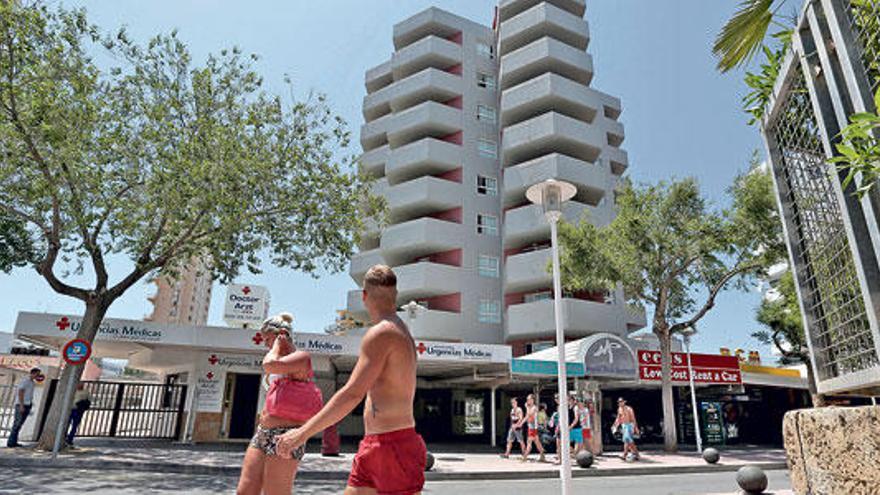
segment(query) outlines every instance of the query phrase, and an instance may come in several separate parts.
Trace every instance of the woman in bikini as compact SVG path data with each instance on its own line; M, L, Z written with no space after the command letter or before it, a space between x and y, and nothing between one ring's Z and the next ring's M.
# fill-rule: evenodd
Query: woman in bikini
M307 352L297 350L291 338L291 325L294 317L287 312L265 320L260 330L266 346L270 349L264 358L262 365L266 378L270 383L265 406L260 416L259 426L246 451L237 491L238 495L290 495L299 463L305 454L303 446L293 452L292 458L288 459L277 456L275 437L303 424L321 409L323 403L320 391L312 380L313 374L310 357Z

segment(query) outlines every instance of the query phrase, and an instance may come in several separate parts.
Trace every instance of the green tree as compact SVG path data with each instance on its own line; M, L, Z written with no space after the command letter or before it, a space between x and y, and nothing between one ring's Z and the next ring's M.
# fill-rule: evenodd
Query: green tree
M577 225L562 224L560 231L562 280L565 287L572 290L590 290L609 289L621 284L629 302L652 307L653 314L649 319L651 330L659 339L662 356L662 394L665 446L669 452L677 449L671 370L671 337L688 327L693 327L712 309L719 294L729 287L746 288L749 281L785 255L771 179L768 174L754 170L738 177L729 191L733 204L727 209L712 208L701 195L696 180L688 179L653 185L634 185L627 181L623 182L616 196L617 216L607 227L598 228L585 219Z
M809 350L802 324L802 316L799 305L793 277L791 271L786 271L779 280L777 286L778 296L774 298L764 298L756 313L756 319L767 329L754 332L751 336L768 345L773 344L781 355L780 362L784 364L802 363L806 364L809 388L814 407L824 405L824 399L817 391L815 377L810 361Z
M143 45L131 40L123 29L106 37L88 20L84 11L0 1L0 209L26 226L25 242L36 246L37 254L29 262L55 292L78 299L84 303L84 320L76 337L92 342L109 307L139 280L156 275L171 276L193 257L206 257L213 276L227 283L245 267L256 272L266 256L275 264L309 273L342 268L354 249L364 212L379 205L364 193L370 188L345 159L336 158L350 140L343 121L330 112L322 96L290 102L261 90L262 78L251 68L256 56L245 56L237 49L224 50L195 66L188 49L174 34L156 36ZM51 448L58 422L65 422L72 405L54 401L39 447ZM70 269L92 275L93 285L72 286L58 272ZM78 381L82 366L65 368L62 380L73 374ZM96 55L109 62L106 69L95 62Z
M27 228L25 222L19 218L9 214L0 208L0 272L9 273L13 268L25 266L36 257L35 249L28 234Z
M791 30L790 22L778 20L778 11L787 0L742 0L738 9L722 28L717 36L712 48L713 53L718 59L717 67L720 72L727 72L748 63L764 44L770 26L775 24L785 31Z

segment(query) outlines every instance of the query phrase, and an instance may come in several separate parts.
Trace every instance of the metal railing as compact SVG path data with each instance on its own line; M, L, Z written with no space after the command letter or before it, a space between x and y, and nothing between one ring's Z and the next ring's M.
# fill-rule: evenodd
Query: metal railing
M799 18L793 37L792 48L782 67L775 91L762 125L771 165L809 345L820 392L856 392L880 388L880 335L877 316L880 309L880 229L877 196L858 199L854 193L856 185L841 187L845 173L827 162L835 153L840 130L848 124L849 115L862 111L875 111L871 95L880 82L880 0L808 0Z

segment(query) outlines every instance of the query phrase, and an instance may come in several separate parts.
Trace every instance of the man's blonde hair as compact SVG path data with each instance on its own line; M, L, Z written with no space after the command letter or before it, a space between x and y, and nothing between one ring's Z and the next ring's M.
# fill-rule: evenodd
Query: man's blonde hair
M372 295L381 299L388 299L392 303L396 302L397 292L397 277L393 270L387 265L379 264L371 267L365 275L363 286L364 290L368 295Z

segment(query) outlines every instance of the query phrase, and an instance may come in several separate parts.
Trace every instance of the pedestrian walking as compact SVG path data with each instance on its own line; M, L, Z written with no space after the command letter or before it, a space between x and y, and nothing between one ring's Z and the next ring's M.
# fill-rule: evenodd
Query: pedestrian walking
M77 384L77 389L74 396L74 405L71 411L68 433L66 439L66 443L70 446L72 446L80 424L86 411L91 407L91 396L84 383L81 382Z
M516 441L519 445L521 449L521 452L525 452L525 444L523 439L522 428L524 417L522 409L518 406L518 402L516 398L512 398L510 402L511 404L511 408L509 416L510 426L508 430L506 450L504 454L502 454L501 458L509 458L512 448L513 442Z
M7 440L7 447L13 448L22 446L18 442L19 433L30 413L32 408L33 398L35 383L41 375L41 370L35 367L31 369L28 376L21 379L16 386L14 396L14 418L9 437Z
M236 494L242 495L279 494L290 494L294 483L299 463L305 454L304 445L299 445L292 455L280 456L276 436L302 425L321 409L323 403L320 390L312 380L314 375L309 353L297 349L291 337L293 316L288 313L282 313L264 321L260 331L268 351L263 360L262 367L269 383L269 388L256 431L246 451Z
M582 433L582 447L592 453L594 453L592 447L592 415L591 402L584 399L578 399L578 411Z
M569 443L573 446L572 456L575 456L579 451L583 449L583 433L581 425L581 416L578 401L575 396L569 396L569 406L570 410L569 415L570 424L569 437Z
M349 495L383 493L407 495L420 493L424 484L427 450L422 437L416 432L413 408L417 379L416 374L417 353L415 343L406 325L397 315L397 279L392 269L384 265L377 265L370 268L364 277L362 298L373 324L363 337L357 362L348 381L313 418L301 427L279 436L279 451L282 456L303 444L308 438L343 419L366 397L363 414L365 434L354 459L345 494Z
M548 424L549 428L553 431L553 435L555 439L556 451L556 459L553 464L561 464L561 452L560 429L560 411L559 413L560 405L558 394L554 394L554 400L556 407L556 409L549 419Z
M534 444L540 454L539 462L545 462L545 452L539 436L539 430L538 407L535 402L535 398L534 394L528 394L526 404L526 418L525 422L527 426L527 438L526 447L523 452L522 461L526 461L531 451Z
M622 459L626 461L628 453L633 454L633 460L637 460L641 457L635 444L635 436L641 434L636 419L633 408L626 404L626 400L622 397L618 399L618 414L612 428L620 428L624 445Z

